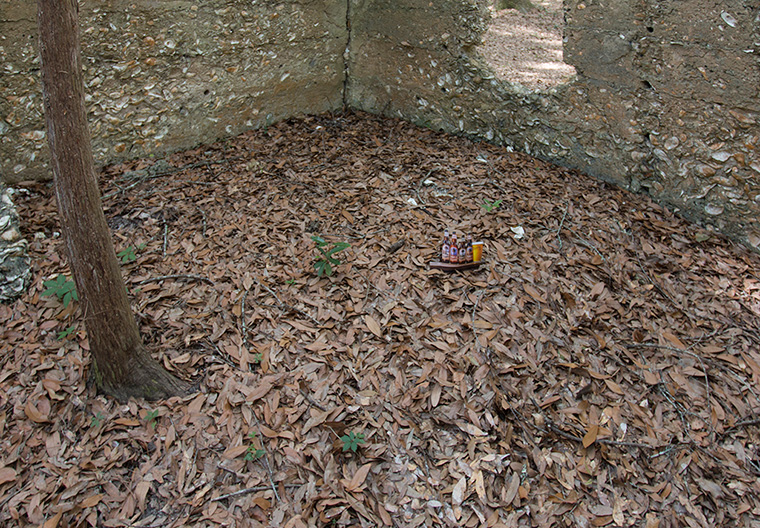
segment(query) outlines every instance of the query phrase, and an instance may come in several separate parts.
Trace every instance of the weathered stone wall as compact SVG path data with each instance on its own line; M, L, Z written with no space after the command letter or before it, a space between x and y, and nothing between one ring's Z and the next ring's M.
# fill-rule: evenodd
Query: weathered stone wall
M563 165L570 166L637 192L642 190L685 215L714 226L757 249L760 245L760 126L760 7L756 3L724 0L566 0L565 59L579 74L570 84L538 94L496 79L477 50L487 19L486 0L351 0L352 29L347 100L350 106L371 112L402 117L425 126L504 144Z
M12 199L12 192L0 182L0 304L14 300L24 292L31 274L30 267L30 259L28 255L28 243L21 235L18 223L18 217Z
M497 79L477 50L487 24L489 0L229 0L152 2L148 0L82 1L81 15L88 101L96 159L102 162L181 149L290 116L339 109L344 101L352 108L399 117L430 127L499 143L585 172L635 191L644 191L683 214L712 225L755 248L760 248L760 126L760 7L754 2L727 0L566 0L565 60L579 72L573 83L536 93ZM49 177L39 82L34 1L2 0L0 7L0 179L8 182Z
M282 0L278 1L210 0L206 2L133 0L80 0L80 19L89 117L96 160L106 163L121 158L133 158L194 146L295 115L328 111L341 108L344 79L344 52L347 40L345 0ZM36 2L25 0L1 0L0 13L0 179L7 182L50 178L39 78L38 40L36 26Z

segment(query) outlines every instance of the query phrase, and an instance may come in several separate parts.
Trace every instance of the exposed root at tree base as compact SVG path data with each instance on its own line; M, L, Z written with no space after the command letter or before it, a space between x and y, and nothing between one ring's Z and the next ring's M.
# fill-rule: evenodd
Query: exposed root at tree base
M93 371L98 392L113 397L121 402L125 402L130 398L135 398L153 401L189 394L191 387L189 383L174 376L155 360L143 346L134 352L134 357L130 363L128 371L121 380L110 379L102 374L95 361L93 361Z

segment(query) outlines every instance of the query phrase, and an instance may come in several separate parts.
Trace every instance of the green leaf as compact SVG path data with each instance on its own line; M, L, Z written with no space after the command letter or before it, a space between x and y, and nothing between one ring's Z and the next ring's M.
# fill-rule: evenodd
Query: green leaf
M75 325L70 326L64 330L59 332L56 339L60 340L64 339L73 333L75 329Z
M133 262L138 259L136 254L134 246L128 246L127 248L117 253L117 257L120 257L122 264Z
M340 437L340 440L343 441L343 452L350 450L353 452L357 452L358 446L364 444L365 442L363 433L355 433L352 431L347 434Z
M48 288L42 292L41 296L50 296L54 295L63 302L65 308L73 300L78 300L78 296L75 287L74 282L68 279L63 275L59 275L54 279L46 281L42 284Z
M495 209L499 207L503 200L497 200L492 202L488 202L490 201L484 199L484 203L480 206L482 207L488 212L490 212Z
M156 410L149 411L146 415L145 419L149 426L155 428L157 419L159 414L159 409L154 409Z

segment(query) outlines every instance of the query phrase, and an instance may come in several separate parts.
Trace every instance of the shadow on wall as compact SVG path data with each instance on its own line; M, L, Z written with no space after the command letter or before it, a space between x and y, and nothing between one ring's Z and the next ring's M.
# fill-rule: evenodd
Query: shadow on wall
M492 18L488 29L483 38L484 42L479 51L494 70L499 79L519 84L531 90L543 90L569 82L576 74L576 69L563 61L563 42L564 18L562 0L532 0L532 7L525 9L499 9L497 0L490 8Z

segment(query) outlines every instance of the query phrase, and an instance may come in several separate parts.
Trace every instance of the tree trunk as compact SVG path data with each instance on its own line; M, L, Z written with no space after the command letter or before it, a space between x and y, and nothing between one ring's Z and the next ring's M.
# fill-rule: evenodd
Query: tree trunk
M80 53L77 0L38 0L42 82L47 130L58 207L70 265L81 302L93 363L94 376L98 389L122 401L132 397L158 399L187 392L187 384L171 375L152 357L142 343L138 328L130 307L125 286L103 211L96 177L84 103L84 89Z

